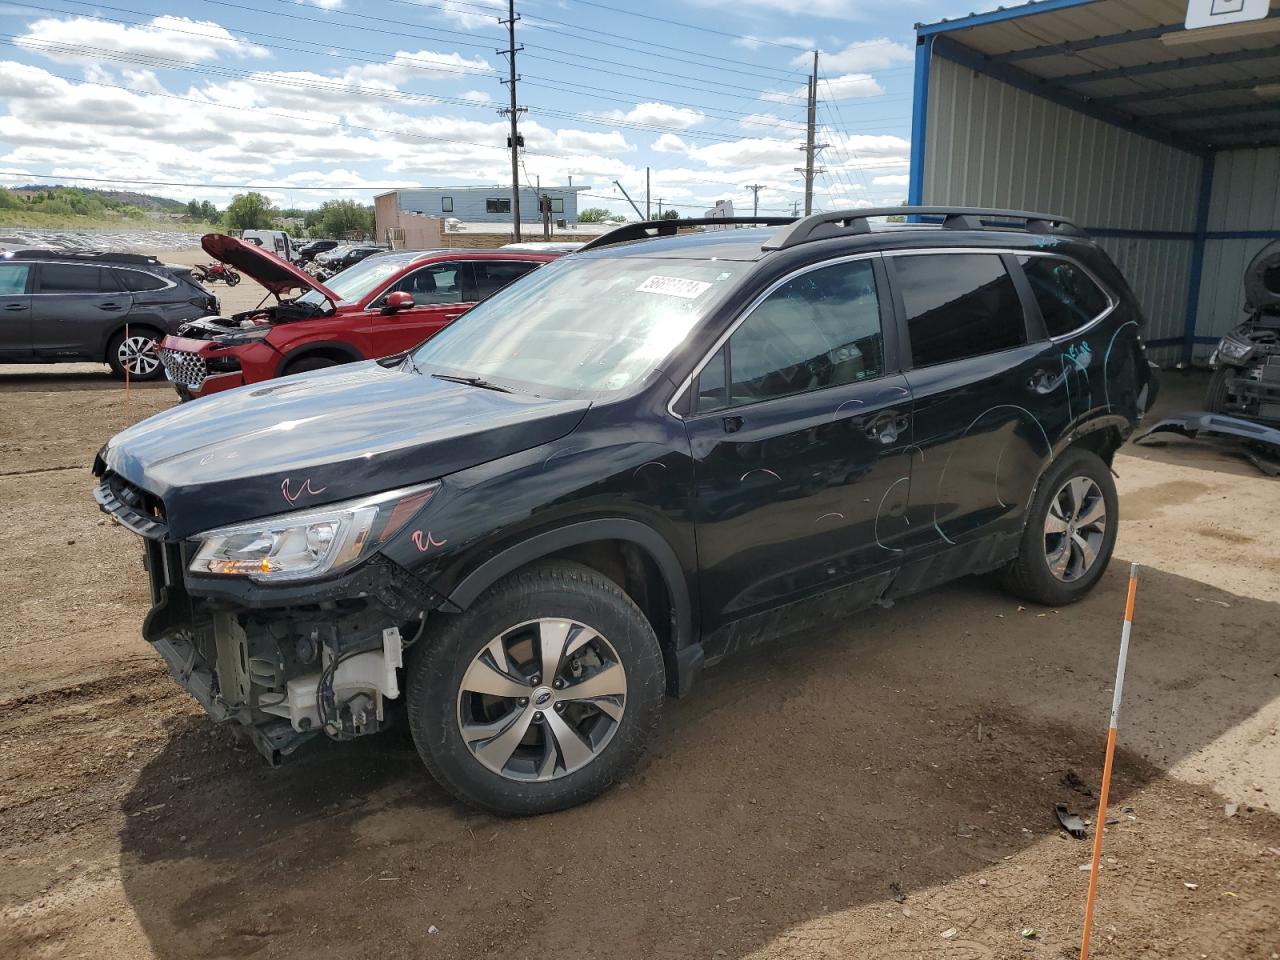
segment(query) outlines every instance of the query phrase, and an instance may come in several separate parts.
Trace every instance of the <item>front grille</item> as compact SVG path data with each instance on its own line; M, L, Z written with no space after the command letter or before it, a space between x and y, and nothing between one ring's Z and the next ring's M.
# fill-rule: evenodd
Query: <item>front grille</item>
M103 511L111 515L123 525L138 534L149 539L162 540L168 531L163 505L159 498L132 484L117 474L108 472L104 476L94 492L95 498Z
M205 359L198 354L180 350L160 349L160 357L165 369L167 379L171 382L197 390L201 388L207 375L207 365Z

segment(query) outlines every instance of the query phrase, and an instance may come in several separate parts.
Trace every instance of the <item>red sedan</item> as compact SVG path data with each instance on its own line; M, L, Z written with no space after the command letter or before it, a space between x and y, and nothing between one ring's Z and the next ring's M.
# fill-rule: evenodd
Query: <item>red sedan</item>
M267 250L226 235L212 234L202 237L202 247L210 256L253 278L275 298L275 303L228 317L212 316L187 323L160 344L166 375L184 400L321 367L397 354L428 339L476 303L545 262L555 259L555 254L517 251L477 250L398 251L375 255L340 273L323 284Z

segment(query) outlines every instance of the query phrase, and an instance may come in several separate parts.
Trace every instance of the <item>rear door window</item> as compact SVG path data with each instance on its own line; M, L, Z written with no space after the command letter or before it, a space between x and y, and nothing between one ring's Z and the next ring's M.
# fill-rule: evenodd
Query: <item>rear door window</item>
M940 254L890 256L906 315L913 365L920 368L1009 349L1027 343L1026 322L1016 288L999 254Z
M476 288L474 294L476 300L483 300L533 269L540 264L531 262L509 261L475 261L471 265L474 272Z
M1089 324L1107 310L1111 303L1109 298L1083 268L1072 262L1058 257L1046 256L1020 256L1019 260L1035 298L1050 337L1064 336Z
M423 267L403 277L387 290L387 294L398 291L407 292L413 296L415 306L443 305L466 302L467 287L467 264L455 261Z
M56 264L46 263L41 265L39 272L39 293L51 294L92 294L118 290L109 270L96 266L73 264Z
M27 283L30 272L30 265L21 263L0 263L0 296L13 296L26 294Z

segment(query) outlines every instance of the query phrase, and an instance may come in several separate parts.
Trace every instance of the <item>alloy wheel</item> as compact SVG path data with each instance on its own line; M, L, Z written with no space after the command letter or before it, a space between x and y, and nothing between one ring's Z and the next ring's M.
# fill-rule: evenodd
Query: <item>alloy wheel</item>
M1044 527L1045 556L1051 573L1062 582L1073 582L1085 575L1097 561L1105 539L1107 519L1105 499L1099 485L1090 477L1078 476L1067 480L1050 500Z
M134 376L148 376L155 372L160 364L158 346L154 340L145 336L131 336L122 340L117 352L117 358L121 366Z
M570 619L543 618L516 625L493 639L478 652L463 675L459 688L457 710L460 735L474 757L490 770L506 778L523 781L549 781L576 772L592 762L610 743L624 714L627 688L625 668L612 645L594 628Z

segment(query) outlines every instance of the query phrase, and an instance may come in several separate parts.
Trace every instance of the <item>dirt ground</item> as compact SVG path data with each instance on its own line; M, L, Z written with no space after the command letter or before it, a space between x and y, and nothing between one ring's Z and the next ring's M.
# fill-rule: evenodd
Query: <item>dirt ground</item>
M1056 827L1055 801L1093 818L1128 561L1143 564L1095 933L1097 957L1280 958L1280 485L1224 450L1184 443L1124 450L1117 460L1123 517L1116 561L1089 599L1067 610L1025 609L983 580L969 579L709 670L688 699L669 702L658 745L630 781L586 807L535 820L500 820L459 807L427 778L403 732L346 745L318 743L273 771L218 731L167 676L139 633L147 594L135 537L101 519L89 491L92 453L115 431L173 402L166 385L123 390L96 366L68 368L0 367L0 527L7 550L0 554L0 957L227 958L376 957L849 958L1076 956L1090 847ZM1162 409L1196 407L1204 379L1166 373ZM248 283L221 295L232 310L255 295Z

